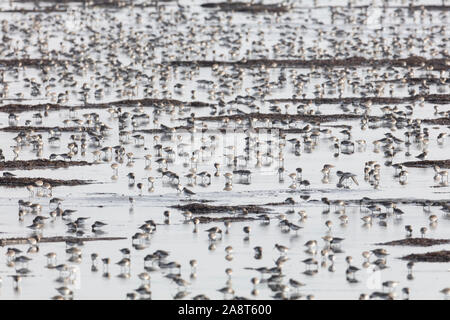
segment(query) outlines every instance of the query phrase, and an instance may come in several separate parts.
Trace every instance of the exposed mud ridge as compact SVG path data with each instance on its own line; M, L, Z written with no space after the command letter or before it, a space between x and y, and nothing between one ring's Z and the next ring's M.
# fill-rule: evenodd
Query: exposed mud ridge
M22 66L26 66L31 67L29 66L37 67L46 66L57 65L61 65L67 61L61 60L39 59L0 59L0 66L13 67Z
M0 162L0 170L21 170L44 169L48 169L67 168L73 166L89 166L93 164L85 161L66 161L60 160L38 159L34 159L32 160L26 160L6 161Z
M215 202L215 200L200 199L196 199L197 202L200 203L208 203ZM188 199L181 199L178 201L183 202L189 202L192 200Z
M450 262L450 251L446 250L441 250L441 251L422 253L424 254L412 254L401 257L402 260L406 260L416 262L442 262L440 263Z
M56 3L60 4L67 3L81 3L86 4L90 6L95 5L114 5L131 4L133 0L13 0L13 2L20 2L47 3Z
M247 12L252 13L268 12L281 13L290 11L288 7L280 4L267 4L257 3L235 2L221 2L217 3L205 3L200 6L206 8L216 8L221 11Z
M88 7L121 8L125 7L130 6L141 8L152 7L156 7L156 2L150 3L145 3L137 4L133 3L133 0L14 0L14 2L30 2L37 3L35 2L50 3L57 3L57 5L61 4L76 3L80 3ZM165 3L170 2L176 0L157 0L161 3Z
M450 6L442 5L423 5L419 6L412 6L408 7L408 9L416 11L419 10L434 11L450 11Z
M275 103L291 102L296 103L309 103L311 102L317 105L324 104L354 104L371 102L373 104L397 104L414 102L420 99L425 99L423 101L438 104L445 104L450 102L450 94L431 94L429 95L413 95L405 97L355 97L333 98L324 98L302 99L294 99L290 98L284 99L271 99L267 100L268 102Z
M401 79L380 80L378 80L374 82L381 83L385 83L414 84L420 84L425 82L427 84L440 84L442 85L450 83L450 79L442 78L443 79L435 78L403 78Z
M450 118L437 118L435 119L422 119L422 122L426 124L443 125L450 125Z
M441 168L450 168L450 161L449 159L447 160L429 160L415 161L411 161L400 163L402 165L408 167L412 167L423 168L432 167L436 165L440 167Z
M299 128L290 128L272 127L268 128L264 127L256 127L254 129L256 133L263 132L269 132L273 133L277 131L280 133L293 134L304 133L303 129ZM351 129L351 126L345 125L332 125L328 126L324 125L320 127L329 127L340 128ZM311 121L314 122L316 121Z
M382 245L401 246L420 246L424 247L450 243L450 239L442 239L420 238L406 238L399 240L391 241L383 243L377 243L377 245Z
M359 56L342 59L313 59L309 60L291 59L245 59L237 61L221 61L209 60L175 61L171 62L172 65L181 66L188 66L211 67L215 65L235 66L245 68L255 68L263 65L268 68L288 67L292 68L329 67L355 67L359 66L384 67L402 67L406 68L411 67L433 67L434 70L448 70L450 66L450 59L428 59L417 56L412 56L407 58L397 59L369 59Z
M82 237L78 238L69 236L56 236L52 237L42 237L39 242L42 243L60 242L64 242L68 241L69 242L82 244L83 242L90 241L103 241L124 240L128 238L124 237ZM0 246L13 245L24 244L28 244L28 238L18 237L13 238L6 238L0 239Z
M68 127L48 127L26 126L9 126L7 127L0 128L0 131L7 132L48 132L51 130L57 130L61 132L71 132L86 131L89 129L85 127L72 127L74 126Z
M194 119L204 121L221 121L225 119L234 120L243 119L252 120L250 119L264 120L268 119L281 121L282 120L302 120L306 122L314 122L318 123L323 122L332 122L338 120L355 120L363 118L361 115L347 114L314 115L298 114L289 114L267 113L266 114L260 113L250 113L246 114L240 114L217 116L212 116L198 117ZM381 117L377 117L371 116L368 120L374 121L381 120Z
M271 209L264 208L260 206L254 205L225 206L217 206L209 205L201 203L192 203L184 205L175 205L171 207L181 210L186 210L191 212L194 214L218 213L226 212L229 213L241 213L245 210L249 213L253 213L258 214L267 212Z
M222 222L236 222L251 221L256 220L255 218L251 217L240 216L234 217L213 217L199 216L195 218L198 218L200 223Z
M80 180L76 179L72 180L66 180L52 179L44 178L36 177L38 178L22 177L0 177L0 186L13 187L11 188L18 187L25 187L29 185L34 185L36 181L41 181L49 184L53 187L60 186L70 186L85 185L93 182L89 180Z
M0 107L0 112L13 113L18 113L38 110L43 111L47 109L50 111L55 111L63 109L69 109L73 108L78 109L97 109L114 107L121 107L134 106L140 104L143 106L159 106L172 105L176 106L199 107L206 107L213 106L213 104L197 101L188 102L172 99L159 99L145 98L143 99L119 100L106 103L101 103L93 104L89 103L81 105L66 105L46 103L47 104L7 104Z

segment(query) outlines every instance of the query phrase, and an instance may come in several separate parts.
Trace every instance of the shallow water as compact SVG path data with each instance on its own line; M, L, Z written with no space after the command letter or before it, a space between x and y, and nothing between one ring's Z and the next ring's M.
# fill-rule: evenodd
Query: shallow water
M408 254L449 249L448 245L425 247L390 247L375 244L405 238L405 224L413 227L415 237L420 237L419 229L427 225L429 238L448 239L450 220L438 206L433 206L427 214L420 205L397 204L405 213L402 218L388 217L383 227L376 218L371 226L366 226L360 218L368 214L355 205L346 205L347 224L340 224L340 213L333 204L329 213L323 213L325 206L318 201L324 196L331 200L388 199L449 200L449 187L433 180L434 168L408 168L408 184L402 185L395 176L395 169L385 164L384 151L374 152L373 141L384 138L386 131L403 140L406 128L392 130L383 126L361 129L360 120L323 122L320 129L330 128L333 135L344 141L345 136L337 125L351 126L351 140L365 139L366 148L355 147L355 153L335 156L329 135L321 134L315 147L309 153L302 144L300 157L294 154L289 138L301 138L301 134L287 133L283 152L285 172L283 182L279 182L277 170L281 163L275 158L271 164L257 169L253 152L246 168L252 171L251 184L240 184L235 174L231 191L224 190L226 180L223 174L234 169L226 163L225 154L243 155L245 134L233 131L241 126L230 120L225 134L221 134L222 122L196 120L197 133L178 130L171 141L159 135L143 133L146 148L135 145L132 138L124 147L133 154L133 165L119 164L117 181L112 179L111 161L102 158L97 162L92 152L98 148L88 142L85 157L78 153L72 160L95 161L94 165L64 169L7 170L21 177L94 180L91 185L53 187L53 196L64 199L62 209L77 209L72 218L89 217L85 233L91 236L90 226L95 220L107 223L104 236L126 237L126 240L84 242L81 263L70 263L65 243L39 243L39 253L27 254L33 260L27 265L32 272L21 280L19 291L14 289L12 277L17 269L8 265L4 254L0 255L1 299L46 299L56 295L58 271L47 267L46 252L57 253L57 262L75 266L75 282L66 284L74 293L74 299L123 299L141 285L138 274L144 271L144 257L160 248L171 253L166 260L181 263L181 277L189 282L186 300L203 293L213 300L225 298L218 290L225 286L228 279L224 269L232 268L231 285L237 296L270 300L274 294L265 283L258 284L259 295L251 295L253 288L250 278L260 276L258 272L244 268L272 267L279 254L274 248L275 242L289 247L288 261L283 264L283 285L292 278L306 284L298 292L319 299L357 299L360 294L382 291L381 283L390 279L400 282L394 292L401 299L401 288L410 287L410 299L440 299L444 296L439 291L450 285L450 263L416 263L413 270L414 280L407 280L407 262L398 258ZM154 91L152 97L205 102L217 104L219 95L207 94L213 87L201 88L196 81L202 79L221 84L210 68L172 68L166 85L155 68L172 60L241 60L252 46L252 41L261 40L268 49L286 37L284 25L300 29L292 35L302 36L306 48L314 44L332 54L331 41L316 38L316 28L331 31L335 26L347 32L356 31L357 24L344 23L343 19L331 20L327 2L317 1L316 8L309 4L296 4L294 9L276 19L273 14L233 13L230 26L225 23L227 14L218 11L220 22L207 20L213 11L187 1L179 1L185 8L184 14L196 18L194 40L196 45L207 47L204 56L189 50L187 22L165 27L156 21L155 8L93 8L83 11L77 3L68 3L68 12L41 14L41 33L30 34L27 52L31 58L41 57L36 44L48 32L48 49L70 53L73 48L68 39L75 39L77 46L92 34L86 27L99 31L104 27L108 30L122 21L124 35L141 32L140 46L151 43L154 58L144 58L133 65L135 50L122 48L115 51L123 67L128 66L130 77L127 81L117 79L112 65L104 63L112 50L106 47L97 52L91 47L84 56L98 61L95 67L78 72L79 67L69 63L67 70L74 80L62 80L63 67L51 67L49 74L57 79L54 86L33 97L24 80L34 78L45 86L41 72L33 67L13 68L4 72L4 80L8 85L2 105L16 102L16 94L23 93L21 104L56 103L51 97L68 91L66 105L84 105L79 93L83 83L101 88L108 84L103 97L96 99L91 89L87 103L113 102L124 99L139 99L150 96L143 91L146 84ZM225 230L223 223L199 224L197 233L193 233L193 224L183 218L180 211L169 207L207 199L210 205L229 205L264 204L283 201L290 196L296 201L295 205L270 206L271 225L263 225L258 221L233 222L230 229L211 249L206 230L216 225ZM217 137L212 155L198 155L197 172L207 171L213 175L215 162L222 164L220 177L213 177L210 186L188 185L189 162L178 156L167 168L180 176L180 184L196 193L190 198L177 192L177 185L169 183L158 170L154 136L160 136L164 147L170 146L180 153L179 142L187 143L185 150L191 154L213 135ZM395 33L403 38L411 34L431 34L427 28L446 26L448 19L439 16L440 11L431 11L432 21L427 17L422 20L416 10L415 19L405 13L405 22L394 16L394 7L382 12L376 0L369 23L362 25L358 35L367 44L381 25L375 17L386 16L381 33L389 47L394 34L387 27L396 26ZM26 189L1 187L0 238L27 237L33 234L27 227L35 216L30 213L18 221L18 199L28 200L43 205L41 215L49 216L48 197L31 197ZM84 119L83 114L97 113L101 121L111 128L101 146L120 145L118 122L106 109L86 108L72 113L68 110L50 111L39 124L32 117L38 111L22 112L16 125L23 126L28 119L33 127L64 127L64 119ZM1 132L0 145L6 160L28 160L65 152L74 132L62 132L60 144L48 144L49 132L41 132L44 145L40 156L28 145L22 146L16 158L12 147L17 133ZM408 157L403 143L392 163L417 160L416 156L426 149L430 160L449 159L449 140L437 144L438 133L449 133L449 127L422 124L429 130L428 145L412 143ZM193 111L196 117L209 116L212 109L195 107L162 109L155 125L154 106L144 106L144 112L150 115L150 122L139 126L138 130L159 128L159 123L172 127L186 124L185 120ZM332 221L331 236L345 238L340 247L343 251L335 255L335 272L329 272L330 260L312 276L305 274L306 266L300 261L313 256L321 263L320 250L326 245L322 239L327 233L326 220ZM150 273L152 299L172 299L180 290L175 283L165 277L169 271L157 269ZM257 97L254 70L246 69L241 83L224 91L224 101L229 102L242 94ZM347 84L342 97L374 96L373 92L362 87L379 80L369 67L355 67L361 90L354 92ZM379 271L363 267L362 252L382 247L388 251L387 268ZM131 238L145 221L151 219L157 223L157 230L139 251L133 248ZM406 111L406 105L413 105L412 119L432 119L441 117L434 113L434 104L414 102L396 105L399 110ZM402 58L413 54L432 59L431 49L436 42L448 45L449 32L435 35L432 45L421 51L416 39L410 52L397 52ZM381 165L380 182L378 190L364 180L364 163L375 160ZM281 73L288 79L293 72L309 78L310 68L271 68L266 72L270 82L277 82ZM329 78L328 70L320 68L304 86L305 98L314 98L315 85L325 83ZM68 235L65 221L59 218L47 222L41 234L46 237ZM235 56L231 56L222 35L235 36L233 30L249 31ZM92 272L90 254L95 252L111 259L110 278L102 277L102 263L98 261L98 272ZM362 113L360 106L346 106L350 111L343 111L339 105L306 106L322 114ZM350 188L337 188L336 170L356 172L359 185L352 184ZM130 278L120 278L121 268L116 264L122 257L121 248L131 248ZM294 210L294 214L286 214L288 220L304 228L297 232L281 232L276 215ZM291 98L294 87L289 80L285 87L269 89L264 99ZM303 178L311 182L309 187L290 188L291 180L288 175L299 167L303 168ZM22 18L38 14L0 13L12 25L32 26L33 22ZM278 137L275 130L272 135L264 132L249 134L260 141L273 140L272 155L278 155ZM347 255L353 257L352 265L361 269L356 275L357 283L348 283L345 275ZM387 80L406 75L405 69L380 67L377 75L387 73ZM420 90L419 85L403 86L396 83L393 97L407 97L412 89ZM259 98L254 101L261 113L271 113L270 107L276 105L285 110L285 103L272 104ZM24 34L14 29L7 34L20 49L26 44ZM246 105L228 103L225 113L254 112ZM448 94L449 86L431 84L427 94ZM144 185L142 195L135 185L129 187L127 175L130 171ZM300 56L300 38L296 38L295 54L287 58L270 52L265 58L284 59ZM439 71L427 71L414 66L414 77L440 76ZM324 183L320 171L325 163L334 165L328 182ZM174 2L168 2L162 14L166 20L178 9ZM305 252L308 239L318 243L316 255ZM131 106L111 103L111 107L119 107L132 114L140 114ZM0 127L9 127L8 113L0 112ZM382 116L381 105L372 105L369 115ZM382 58L381 52L359 52L359 56ZM190 259L199 261L195 277L191 277ZM156 77L154 82L136 76L132 70ZM263 247L262 259L254 259L254 246ZM232 261L226 260L225 246L233 246ZM148 176L155 177L154 192L148 192ZM117 95L117 90L137 86L130 94ZM145 169L146 154L152 154L151 170ZM296 114L298 104L290 103L286 113ZM170 224L164 223L164 210L171 210ZM429 226L430 214L438 215L437 225ZM33 8L33 3L13 3L18 8ZM341 11L355 19L360 11ZM244 226L252 227L249 239L245 239ZM207 33L222 28L213 41ZM299 222L299 210L305 210L308 217ZM173 87L177 82L185 85L178 94ZM267 127L266 121L257 121L253 127ZM268 122L269 126L286 129L286 125ZM291 125L301 129L307 123L298 121ZM449 111L448 104L439 104L439 111ZM357 44L349 35L346 48ZM305 59L317 58L316 54L307 51ZM229 216L233 214L210 213L211 217ZM183 71L192 71L191 79L181 75ZM381 96L390 97L388 84ZM224 74L233 74L232 68L222 68ZM335 90L323 97L339 97ZM25 252L29 245L13 245ZM138 12L144 19L140 24L135 20ZM5 48L1 59L11 59ZM102 75L113 77L115 81L97 78ZM407 6L402 1L389 6ZM71 59L69 55L60 54L60 59ZM1 9L11 9L8 4L2 3ZM132 207L129 202L130 195L136 201ZM205 124L209 130L202 134L201 129ZM344 69L336 67L331 70L338 73ZM300 195L311 195L307 202ZM434 4L431 0L419 4ZM297 293L292 287L288 294ZM357 5L369 4L361 0ZM129 119L127 130L132 130ZM262 145L262 154L268 145Z

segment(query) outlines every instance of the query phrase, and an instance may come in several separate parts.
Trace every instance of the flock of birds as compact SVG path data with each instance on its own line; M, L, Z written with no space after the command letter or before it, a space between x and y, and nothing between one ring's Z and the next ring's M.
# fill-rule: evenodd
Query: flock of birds
M364 226L371 226L375 222L382 227L405 216L401 199L379 200L367 197L356 200L329 199L315 188L325 185L334 190L367 189L371 194L395 184L407 186L411 175L420 175L419 169L410 169L404 159L423 161L447 149L449 110L445 110L446 104L434 105L434 113L422 111L430 107L424 97L436 93L448 95L448 69L435 70L425 63L419 66L360 66L293 68L262 63L249 67L244 64L251 59L283 60L342 59L354 56L395 59L416 55L449 60L446 10L437 13L423 8L411 14L408 8L383 11L379 28L368 29L369 10L351 8L358 1L349 1L347 6L328 7L323 19L331 22L332 27L323 27L323 21L310 15L316 9L295 9L295 4L285 3L294 12L290 14L250 14L250 20L241 21L236 14L217 10L197 10L195 5L170 4L137 8L132 5L108 10L70 4L66 13L29 15L29 19L3 19L0 52L4 59L49 59L37 67L20 63L1 69L1 98L3 102L33 99L43 102L39 108L8 111L7 120L12 147L0 149L0 160L23 160L31 156L56 161L90 161L93 165L112 170L111 181L128 185L130 211L136 206L136 198L175 191L183 201L199 201L203 190L234 192L251 189L262 176L274 189L295 194L282 202L290 208L284 213L254 215L244 208L229 213L220 224L200 230L203 223L194 211L182 210L179 219L193 226L193 232L205 231L209 250L213 250L231 231L234 221L247 221L242 230L245 242L252 238L252 218L264 225L277 223L282 233L301 233L306 226L308 205L297 211L295 196L299 194L305 204L323 206L323 215L335 211L339 225L346 225L353 218L347 207L358 206ZM5 254L14 289L20 291L22 282L34 271L27 268L34 255L42 254L39 249L48 225L63 222L66 227L65 261L54 251L45 252L46 266L57 274L56 299L76 299L77 265L83 263L83 238L104 236L110 223L91 216L78 216L76 209L65 208L63 196L55 197L52 184L41 179L27 186L28 198L18 200L19 222L30 222L24 242L29 247L7 246ZM157 218L146 219L130 237L131 246L120 248L121 258L115 261L96 252L90 253L92 273L99 272L107 279L111 278L110 264L115 264L121 279L139 278L139 287L125 295L127 299L152 299L152 274L160 273L178 288L173 299L209 299L209 294L190 295L189 286L197 277L198 260L189 260L189 277L182 275L182 265L165 249L150 250L144 257L143 268L137 273L131 272L133 251L147 249L160 225L169 225L174 213L171 209L164 211L161 224ZM255 264L264 255L278 252L273 265L245 268L253 272L251 296L257 297L262 289L269 289L274 299L314 299L315 295L304 293L309 285L282 269L292 253L301 249L282 245L275 239L273 248L252 247ZM325 221L326 230L319 240L311 239L305 242L304 275L313 276L323 268L334 274L336 256L344 252L345 239L334 235L334 217ZM382 270L388 268L388 250L379 247L361 252L362 264L357 267L352 256L346 256L345 280L350 284L360 282L356 275L363 269ZM429 220L422 225L405 225L405 235L410 238L417 229L422 238L439 224L438 206L444 219L450 215L450 201L417 200ZM395 299L399 280L382 281L381 290L360 294L359 299ZM444 165L432 165L434 175L425 178L436 187L448 188L448 172ZM336 102L339 114L330 114L318 100L331 97L339 99L350 96L370 98L350 103ZM226 284L217 290L226 298L247 299L237 295L233 287L233 268L226 267ZM403 96L399 92L418 97L405 103L377 105L376 98ZM355 153L370 159L357 168L336 160L352 158ZM316 153L328 158L302 166L303 156ZM225 260L233 261L233 246L226 245ZM407 262L408 279L413 280L413 262ZM346 124L326 125L343 115ZM14 178L20 175L3 170L3 178ZM410 287L401 288L403 298L409 299ZM224 134L233 137L233 143L222 143ZM406 20L417 23L415 28L402 26ZM290 92L288 99L277 99L281 92ZM200 62L208 60L217 62L203 68ZM373 130L376 140L370 141L366 133ZM440 291L449 298L450 290L448 286ZM216 61L233 61L241 63L220 63ZM123 102L105 102L114 98Z

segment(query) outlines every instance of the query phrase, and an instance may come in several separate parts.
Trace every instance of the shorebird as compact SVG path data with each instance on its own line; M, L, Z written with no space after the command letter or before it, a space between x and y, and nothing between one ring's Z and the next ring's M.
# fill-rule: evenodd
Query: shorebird
M127 256L129 257L131 252L130 249L126 248L123 248L119 250L123 255L123 257L127 257Z
M103 268L104 273L108 273L109 268L110 260L109 258L102 258Z
M438 219L439 218L435 215L430 215L429 218L430 224L432 225L437 223Z
M289 222L288 225L289 229L295 231L297 235L298 230L302 229L303 227L297 225L293 223Z
M254 253L255 260L256 259L260 259L262 256L262 247L258 246L257 246L253 248L254 250L255 255Z
M95 221L91 226L92 233L93 231L94 233L99 229L107 225L106 223L99 221Z
M421 237L423 238L428 230L428 228L426 227L421 227L420 229Z
M185 220L188 220L192 218L192 212L188 211L183 211L185 212L182 212L183 217L184 215Z
M365 216L362 218L360 219L363 220L364 224L368 225L372 224L372 216Z
M355 278L355 273L361 269L358 268L354 266L350 265L349 265L347 269L346 270L347 280L350 282L356 282L357 280ZM353 277L350 279L349 280L348 275L352 275Z
M251 279L251 283L253 284L253 288L255 291L257 286L260 282L260 279L257 277L253 277Z
M441 183L443 185L448 185L449 179L448 175L448 171L444 170L441 170L439 166L435 165L433 168L435 172L434 180L437 182Z
M196 272L198 263L197 260L193 259L192 258L189 263L191 267L191 273L194 274Z
M73 294L73 291L71 290L67 287L63 286L63 287L56 288L56 289L61 295L65 297L70 296L74 295Z
M404 287L403 289L402 287L402 291L404 298L404 300L409 300L410 294L410 289L408 287Z
M144 298L149 299L151 298L152 293L148 284L143 284L137 289L134 290L140 295L140 296Z
M33 230L40 231L44 228L44 223L38 222L34 222L30 225L26 227L29 228Z

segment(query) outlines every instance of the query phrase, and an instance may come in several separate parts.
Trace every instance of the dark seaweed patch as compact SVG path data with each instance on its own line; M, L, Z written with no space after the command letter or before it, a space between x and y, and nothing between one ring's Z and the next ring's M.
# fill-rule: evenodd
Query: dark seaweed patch
M206 8L215 8L221 11L248 12L247 13L263 13L265 12L278 13L289 12L289 7L279 4L268 4L256 3L234 2L220 2L218 3L205 3L200 6Z
M401 259L416 262L442 262L440 263L450 262L450 251L446 250L441 250L441 251L422 253L424 254L410 254L402 257Z
M64 242L68 241L73 243L77 243L81 244L86 241L104 241L121 240L128 239L125 237L84 237L78 238L67 236L55 236L53 237L42 237L39 242L44 243ZM12 245L21 244L28 244L28 238L18 237L13 238L8 238L0 239L0 246Z
M96 103L98 104L87 103L83 105L71 105L52 104L48 103L46 104L8 104L0 107L0 112L15 113L39 110L40 111L48 110L49 111L57 111L63 109L69 109L73 108L84 109L105 109L114 106L120 106L124 107L129 106L134 106L140 104L145 107L152 106L159 106L172 105L176 106L199 107L206 107L214 105L207 103L198 101L186 102L174 99L159 99L143 98L145 99L127 100L120 100L107 103Z
M400 163L402 165L408 167L412 167L425 168L429 167L438 166L442 168L450 168L450 160L446 159L448 160L429 160L415 161L411 161Z

